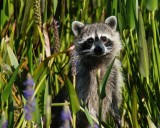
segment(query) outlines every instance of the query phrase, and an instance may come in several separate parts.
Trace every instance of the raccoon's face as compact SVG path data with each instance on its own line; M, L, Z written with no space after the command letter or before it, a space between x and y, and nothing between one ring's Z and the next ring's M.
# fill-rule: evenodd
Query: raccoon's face
M74 39L75 46L77 53L81 56L85 55L90 56L94 56L98 57L100 56L104 56L110 53L115 53L121 49L121 45L119 37L119 35L115 30L117 25L117 21L116 17L112 16L105 20L105 23L99 23L87 25L85 25L82 23L78 21L74 21L72 24L72 30L75 36L75 41ZM120 48L117 48L118 47Z

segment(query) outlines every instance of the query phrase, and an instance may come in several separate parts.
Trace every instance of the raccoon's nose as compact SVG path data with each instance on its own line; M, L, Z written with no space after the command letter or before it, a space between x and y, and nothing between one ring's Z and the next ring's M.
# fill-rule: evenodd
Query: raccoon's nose
M102 47L98 46L97 45L94 49L94 53L97 55L101 55L103 52L103 51Z

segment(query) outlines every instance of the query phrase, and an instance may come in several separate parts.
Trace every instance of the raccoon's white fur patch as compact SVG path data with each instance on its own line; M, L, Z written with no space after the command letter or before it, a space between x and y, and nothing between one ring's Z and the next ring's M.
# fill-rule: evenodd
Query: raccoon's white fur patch
M75 36L77 36L79 31L83 26L84 28L84 24L78 21L74 21L72 24L72 30Z
M80 44L84 43L87 39L91 38L95 39L95 33L91 33L91 34L87 36L83 36L80 42L79 40L77 43Z
M106 34L102 33L98 33L99 40L101 37L105 37L111 40L112 40L112 38L110 34L108 33L109 34L105 33Z
M91 45L93 46L89 49L85 50L83 50L83 52L87 52L88 55L93 55L93 51L95 47L95 45Z

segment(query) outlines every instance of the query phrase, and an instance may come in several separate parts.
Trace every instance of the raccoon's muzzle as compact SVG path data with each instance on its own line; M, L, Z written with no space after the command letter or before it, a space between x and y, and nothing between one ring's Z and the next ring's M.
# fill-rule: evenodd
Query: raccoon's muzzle
M96 45L94 49L95 56L96 55L102 55L104 51L103 47L99 45Z

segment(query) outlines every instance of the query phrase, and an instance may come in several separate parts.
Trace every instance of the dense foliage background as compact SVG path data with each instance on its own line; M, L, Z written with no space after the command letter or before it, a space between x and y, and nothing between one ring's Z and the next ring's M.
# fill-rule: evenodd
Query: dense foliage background
M70 49L73 39L73 35L71 31L71 21L78 20L85 23L104 22L107 17L114 14L118 20L118 26L117 30L119 30L123 45L123 49L121 53L121 58L123 65L123 71L125 82L123 89L123 101L120 109L121 115L122 127L127 128L132 127L136 128L140 127L145 128L153 128L160 127L160 43L160 2L156 0L73 0L0 0L0 98L0 125L4 128L8 127L10 128L14 127L18 128L31 127L49 127L51 120L51 106L64 106L69 105L69 103L52 103L52 99L58 94L60 89L65 85L68 85L69 91L73 96L70 101L72 108L72 122L74 128L75 113L80 109L88 115L88 119L92 120L86 109L84 109L78 105L75 92L73 88L74 82L71 82L67 79L69 70ZM114 124L112 120L107 120L105 126L106 127L114 127Z

